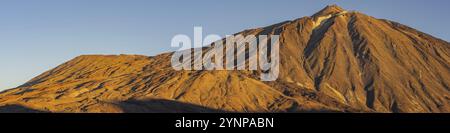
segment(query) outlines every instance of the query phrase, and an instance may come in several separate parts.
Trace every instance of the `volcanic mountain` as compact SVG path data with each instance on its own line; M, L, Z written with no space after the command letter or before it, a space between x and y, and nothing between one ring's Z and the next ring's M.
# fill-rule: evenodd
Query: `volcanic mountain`
M175 71L171 66L171 52L150 57L138 55L86 55L80 56L38 76L19 87L0 92L0 112L450 112L450 43L396 22L376 18L354 11L347 11L335 5L330 5L313 15L261 28L249 29L235 34L250 35L279 35L280 59L280 75L276 81L260 81L259 76L260 71L241 70L225 71Z

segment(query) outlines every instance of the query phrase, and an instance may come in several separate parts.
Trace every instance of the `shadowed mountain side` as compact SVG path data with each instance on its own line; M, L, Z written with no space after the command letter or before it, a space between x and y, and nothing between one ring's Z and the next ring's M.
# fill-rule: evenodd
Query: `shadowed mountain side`
M0 113L49 113L49 112L38 110L33 109L19 105L4 105L6 106L1 106L0 109Z
M121 109L124 113L245 113L243 112L236 112L228 111L217 109L210 108L203 106L175 101L160 99L154 99L150 100L130 100L116 103ZM270 112L273 113L319 113L317 112L326 113L341 113L338 111L331 110L327 110L323 109L325 110L303 110L301 111L297 110L293 110L282 112ZM265 113L263 112L251 112L254 113Z
M231 113L231 112L220 110L210 108L192 104L174 101L159 99L155 100L154 99L150 100L133 100L123 101L116 104L121 108L124 113Z

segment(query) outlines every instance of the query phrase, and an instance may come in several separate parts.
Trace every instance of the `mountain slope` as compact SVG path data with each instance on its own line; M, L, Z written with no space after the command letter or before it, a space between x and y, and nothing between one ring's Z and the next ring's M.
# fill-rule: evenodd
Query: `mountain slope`
M357 12L349 12L335 5L328 6L312 16L284 22L266 27L246 30L237 34L250 35L264 35L271 34L280 35L280 77L274 82L260 82L258 71L174 71L170 63L171 52L151 57L135 55L104 56L100 55L80 56L38 76L20 87L5 91L0 94L0 106L19 105L36 110L54 112L450 112L450 94L449 90L450 78L450 47L449 43L396 22L376 18Z

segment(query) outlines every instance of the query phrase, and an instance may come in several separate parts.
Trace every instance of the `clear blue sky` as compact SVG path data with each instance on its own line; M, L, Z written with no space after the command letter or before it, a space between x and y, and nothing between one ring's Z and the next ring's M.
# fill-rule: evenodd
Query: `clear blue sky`
M265 26L283 21L310 15L330 4L336 4L348 10L357 10L372 16L393 20L410 26L445 40L450 40L449 26L450 1L444 0L346 0L339 1L325 0L260 0L256 1L250 0L195 0L190 1L184 0L131 0L0 0L0 90L12 88L22 84L37 75L79 55L86 54L133 54L154 55L158 53L171 50L170 45L171 38L177 34L193 35L193 26L203 26L205 34L215 33L223 36L240 31L244 29Z

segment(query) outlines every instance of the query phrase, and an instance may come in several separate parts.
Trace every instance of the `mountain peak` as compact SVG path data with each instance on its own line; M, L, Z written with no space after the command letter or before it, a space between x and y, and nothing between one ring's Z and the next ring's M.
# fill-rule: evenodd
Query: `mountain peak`
M335 4L331 5L329 5L324 8L318 12L313 15L312 17L317 17L336 14L343 12L347 11L346 10L342 8Z

